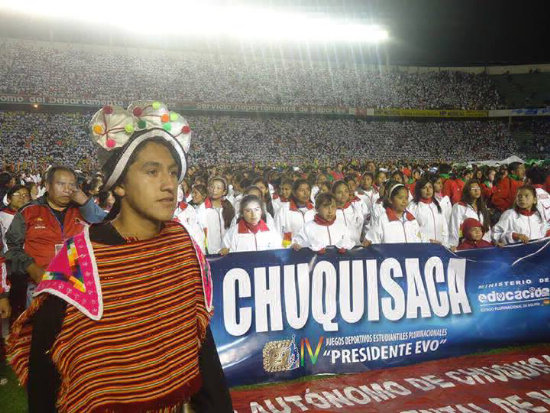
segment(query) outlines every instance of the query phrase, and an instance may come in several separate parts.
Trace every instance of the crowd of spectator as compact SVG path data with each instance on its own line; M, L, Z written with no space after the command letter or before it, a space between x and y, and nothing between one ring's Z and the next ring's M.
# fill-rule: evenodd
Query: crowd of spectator
M246 54L210 52L185 52L127 49L30 41L5 39L0 39L0 94L33 95L86 99L104 99L129 101L156 98L166 102L207 102L368 107L372 108L459 109L494 109L500 106L501 99L489 76L447 71L420 73L407 73L400 71L378 70L352 62L323 61L310 59L302 60L270 57L260 50L257 54Z
M375 160L414 159L429 161L451 160L455 162L488 159L503 159L513 154L522 156L504 121L373 121L342 118L336 119L312 117L290 118L259 118L228 116L201 116L189 115L188 119L193 131L190 159L192 164L213 165L227 165L255 163L266 165L286 164L297 165L315 161L321 164L328 164L341 159L371 159ZM15 162L60 163L86 169L93 168L94 149L87 135L91 115L78 113L37 113L0 111L0 140L2 148L2 158Z

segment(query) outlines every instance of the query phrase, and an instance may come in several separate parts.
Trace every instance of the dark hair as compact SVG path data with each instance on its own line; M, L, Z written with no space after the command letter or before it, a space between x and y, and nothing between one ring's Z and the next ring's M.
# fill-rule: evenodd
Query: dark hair
M66 172L73 175L76 181L78 178L75 172L70 168L65 166L61 166L57 165L59 166L54 166L50 168L47 172L46 177L46 181L50 186L51 184L52 186L54 177L57 172Z
M452 172L452 168L451 165L447 164L440 164L438 168L438 172L441 174L449 174Z
M415 185L413 197L414 202L419 203L421 198L421 191L428 183L433 185L432 181L430 178L430 176L426 176L417 181L416 185ZM440 214L442 211L441 207L437 199L432 195L432 201L436 206Z
M105 208L107 206L106 203L107 200L112 193L111 191L100 191L98 194L98 204L101 208Z
M483 229L486 233L490 228L490 214L482 195L476 200L478 212L477 210L478 217L483 216ZM474 201L470 194L471 185L476 184L481 188L481 184L479 180L475 179L471 179L465 183L462 193L461 201L469 205L472 205ZM481 219L478 220L481 222Z
M320 193L316 195L315 200L315 207L317 211L318 211L321 206L324 206L336 202L335 198L333 194L329 192L325 192L327 193Z
M334 193L337 187L341 186L342 185L346 186L348 188L348 192L350 190L349 185L345 180L338 180L333 183L331 189L331 193L335 194Z
M221 200L222 210L222 216L224 221L224 225L225 229L229 228L233 219L235 215L235 210L231 202L226 199ZM208 185L215 181L222 182L224 186L224 196L226 195L228 190L227 183L224 178L218 176L212 178L208 181Z
M494 167L490 167L486 169L485 169L483 173L483 178L482 178L484 182L489 180L489 175L491 171L494 171L495 173L495 178L498 171ZM494 184L494 181L493 182Z
M252 185L256 185L258 183L262 183L265 187L267 190L265 194L261 194L263 195L263 200L265 205L265 209L269 212L271 216L274 216L274 209L273 207L271 195L269 191L269 185L267 181L263 178L259 177L257 178L256 178L252 181Z
M294 194L299 188L302 185L306 185L308 186L310 191L311 191L311 186L307 180L303 179L298 179L293 183L292 188L291 198L296 204L297 202L297 200Z
M522 190L529 190L532 194L535 200L534 204L531 207L530 211L534 211L538 212L537 205L536 207L537 199L536 189L534 186L530 185L523 185L517 189L517 193ZM517 207L516 202L516 200L514 200L514 208Z
M265 206L263 200L254 195L244 195L240 202L239 209L239 214L238 221L239 221L244 218L244 214L243 214L245 206L252 202L257 202L260 206L262 210L262 218L265 222L266 217L265 212Z
M12 178L12 175L8 172L4 172L0 173L0 188L4 187L8 185ZM0 201L1 203L1 199Z
M401 191L399 190L403 189L408 192L408 191L404 184L400 183L399 182L390 180L386 183L384 193L383 204L384 208L392 208L391 199L396 193L396 191ZM390 194L390 189L396 185L400 185L399 186L393 189Z
M249 187L251 184L251 180L247 178L244 178L239 181L238 180L240 188L243 189Z
M327 192L331 192L331 187L329 183L330 182L323 182L318 185L319 191L320 192L321 192L321 188L324 187L327 189Z
M508 165L508 172L511 173L512 173L517 170L517 168L523 163L519 162L513 162Z
M361 177L361 181L362 180L367 176L370 176L372 181L374 181L374 174L371 172L367 171L363 173Z
M352 175L347 175L344 179L345 182L349 184L350 181L353 181L355 183L357 183L356 178L356 177Z
M22 189L26 189L28 190L30 196L30 190L24 185L17 184L15 185L7 191L6 195L9 200L13 195L16 192Z
M201 184L196 184L191 187L191 190L195 189L196 190L205 198L208 196L207 188L205 185Z
M527 171L526 176L528 178L532 185L543 185L545 182L547 174L542 168L538 167L532 167Z
M404 173L398 170L395 170L390 174L390 178L394 177L395 175L399 175L401 177L402 181L403 184L407 183L407 179L404 174Z

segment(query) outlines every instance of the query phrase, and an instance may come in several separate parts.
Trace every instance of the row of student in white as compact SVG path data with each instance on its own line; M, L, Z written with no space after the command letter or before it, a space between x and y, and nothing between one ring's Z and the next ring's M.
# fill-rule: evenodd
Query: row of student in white
M451 208L448 198L439 196L441 185L439 177L425 178L416 183L413 196L401 182L390 182L366 202L369 192L374 190L365 185L352 198L348 185L343 181L334 182L331 193L334 204L334 222L335 228L322 228L321 232L330 235L330 241L340 248L377 243L432 242L454 249L462 238L462 225L468 217L479 221L483 227L483 240L498 243L508 243L544 237L549 227L536 210L537 196L534 188L527 186L518 192L518 200L514 209L506 212L491 232L489 214L481 194L481 187L478 181L472 180L465 185L462 200ZM325 205L315 205L310 201L311 189L307 181L283 182L280 189L281 196L268 197L270 187L266 184L249 187L235 202L236 208L225 197L227 185L223 178L213 178L208 185L208 198L196 209L179 207L176 213L177 219L186 225L193 238L210 254L253 250L260 250L262 243L250 235L255 231L276 233L281 241L275 248L304 244L306 223L312 222L321 227L332 221L332 214L321 215L319 208L327 206L328 200L321 198ZM248 195L259 199L262 212L262 222L246 221L245 208L241 201ZM534 204L525 206L519 199L526 191L532 195ZM246 248L242 242L236 246L231 237L243 238L249 236L251 241ZM266 197L271 201L275 216L266 211L265 202ZM501 229L511 226L518 229L513 236ZM345 240L330 232L339 234L343 227L347 233ZM316 241L307 245L316 248L325 241ZM254 227L248 228L246 222ZM386 196L379 196L385 192Z

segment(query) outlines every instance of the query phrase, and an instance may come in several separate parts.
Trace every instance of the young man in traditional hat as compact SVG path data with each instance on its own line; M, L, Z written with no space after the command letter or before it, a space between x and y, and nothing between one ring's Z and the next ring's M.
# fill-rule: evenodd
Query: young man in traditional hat
M185 120L158 102L137 102L126 111L118 107L105 107L91 120L92 136L107 156L103 169L106 179L105 189L112 189L118 199L105 223L91 226L68 241L51 263L37 289L36 298L31 306L14 325L8 344L10 362L22 383L28 383L29 412L177 412L193 410L199 412L232 412L231 402L213 339L208 326L212 311L212 286L207 262L182 225L171 221L177 200L177 187L187 168L185 154L189 147L190 129Z

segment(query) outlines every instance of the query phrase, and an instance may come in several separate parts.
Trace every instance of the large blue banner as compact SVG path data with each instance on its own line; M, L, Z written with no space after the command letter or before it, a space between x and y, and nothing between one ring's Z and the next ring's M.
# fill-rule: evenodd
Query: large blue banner
M546 240L523 245L464 251L455 254L436 244L388 244L361 248L342 254L330 249L320 256L305 248L300 251L280 250L209 257L214 279L214 316L211 325L226 376L231 386L292 379L312 374L349 373L409 364L466 354L509 345L550 341L550 241Z

